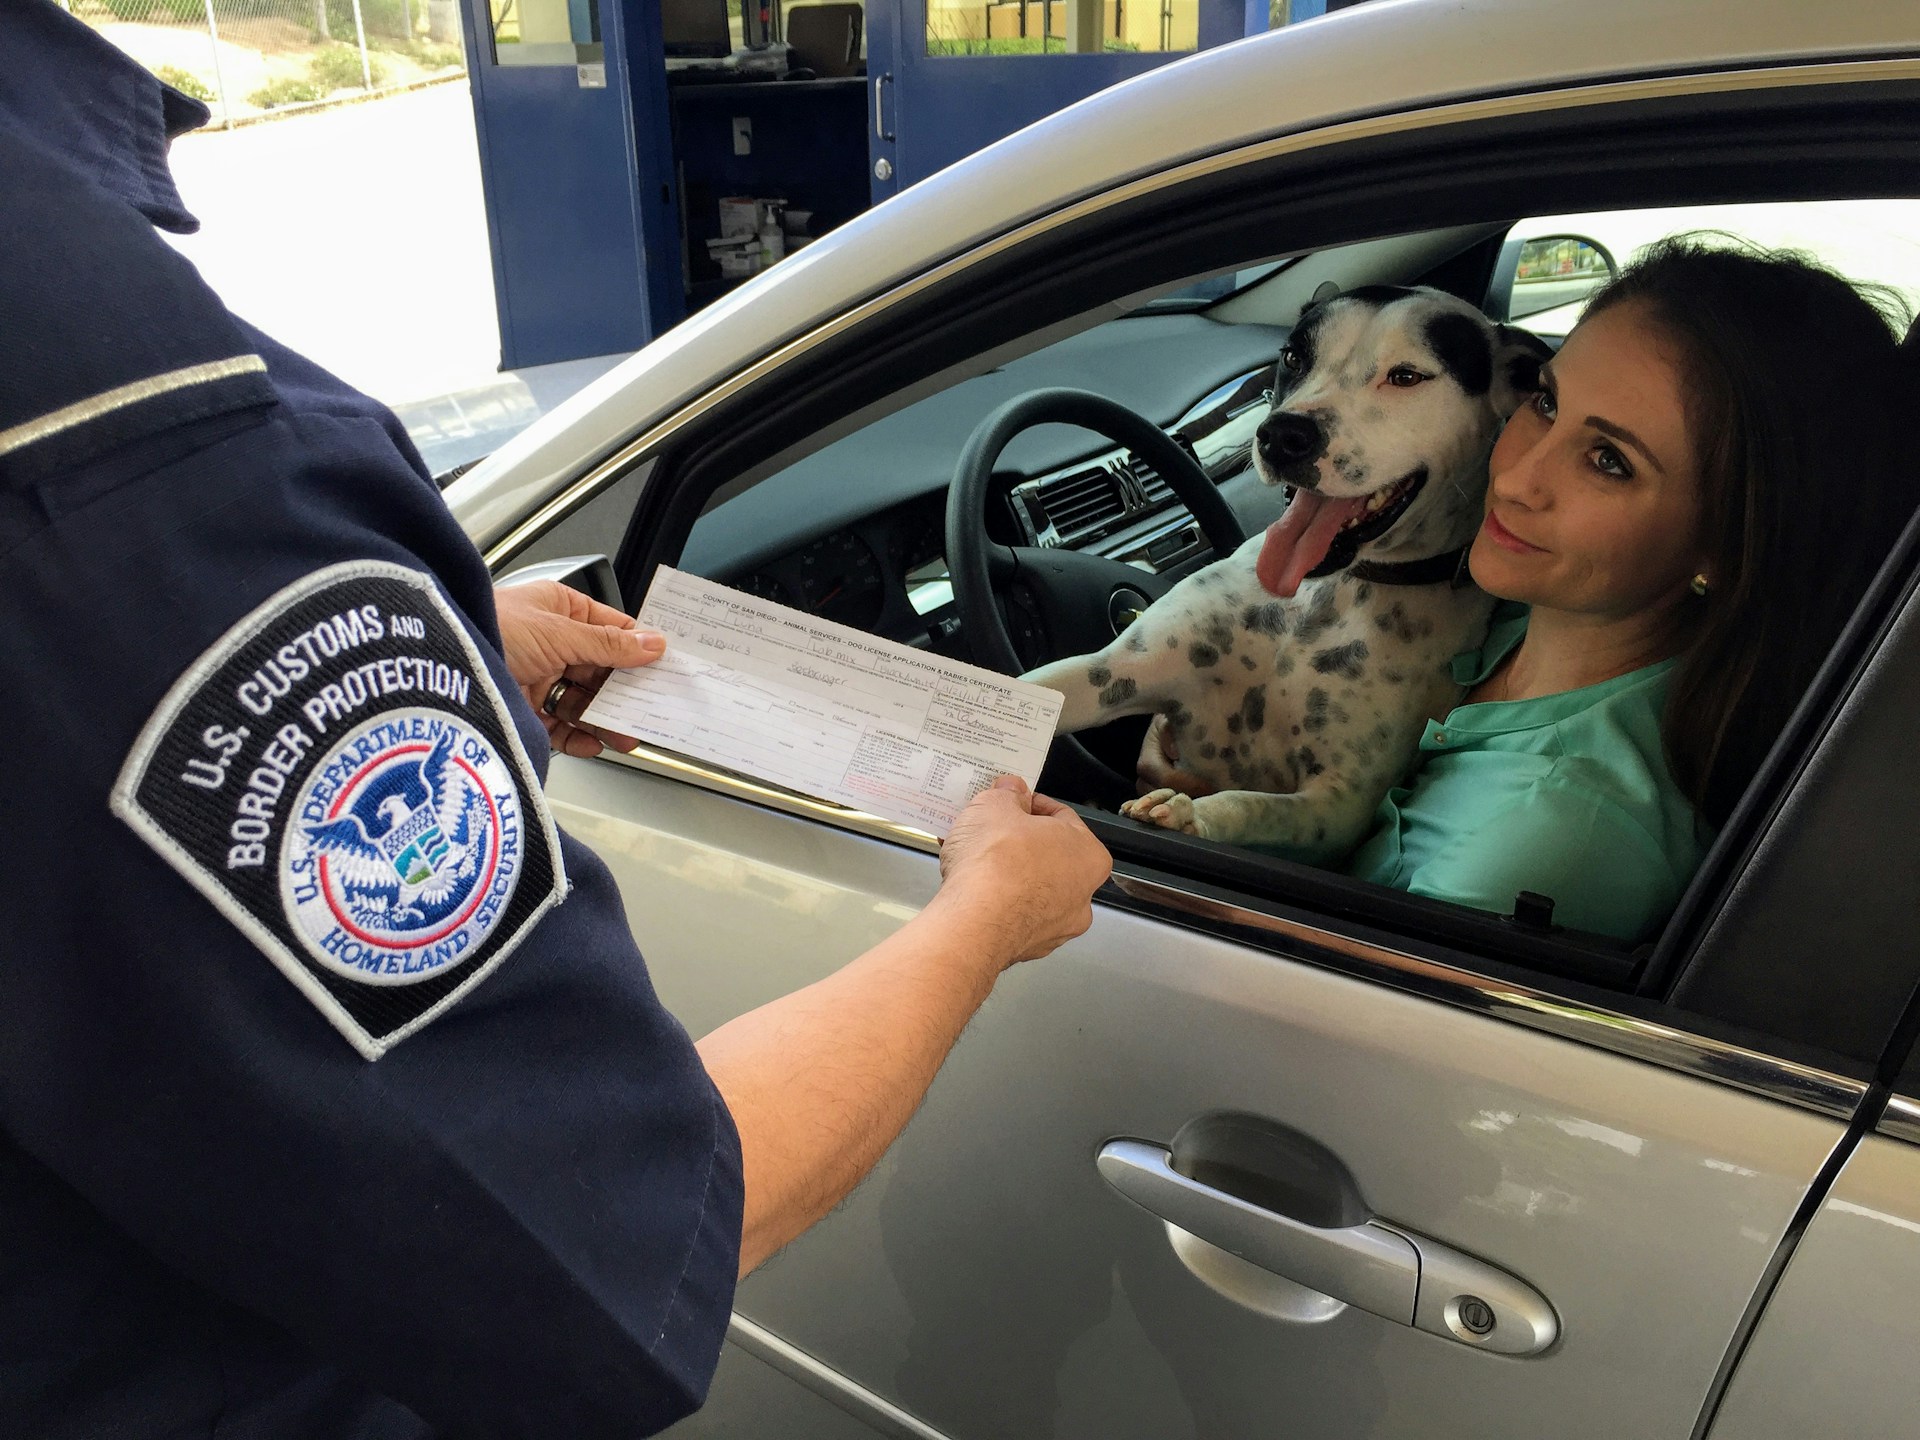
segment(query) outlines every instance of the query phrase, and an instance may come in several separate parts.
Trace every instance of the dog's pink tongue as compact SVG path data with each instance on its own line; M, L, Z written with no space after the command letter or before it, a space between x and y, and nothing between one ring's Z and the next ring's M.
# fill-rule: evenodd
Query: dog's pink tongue
M1282 517L1268 528L1256 565L1257 578L1265 591L1282 598L1292 598L1305 576L1323 561L1341 527L1365 505L1365 497L1331 500L1304 489L1297 490Z

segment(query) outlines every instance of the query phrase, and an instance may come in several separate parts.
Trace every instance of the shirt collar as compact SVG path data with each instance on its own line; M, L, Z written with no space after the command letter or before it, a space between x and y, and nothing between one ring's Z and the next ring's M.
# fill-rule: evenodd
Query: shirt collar
M1657 682L1661 687L1657 694L1663 698L1665 677L1678 661L1676 656L1576 690L1526 699L1479 702L1457 706L1446 718L1445 730L1466 735L1497 735L1554 724L1633 687ZM1459 653L1452 662L1453 679L1461 686L1473 686L1486 678L1520 643L1526 632L1531 609L1517 602L1503 601L1494 610L1485 641L1479 649Z
M1486 637L1479 648L1458 653L1451 662L1452 677L1457 684L1470 687L1483 681L1524 638L1530 613L1530 608L1517 602L1500 601L1491 616Z
M47 0L0 0L0 125L25 138L101 188L125 200L159 228L190 234L199 224L182 202L167 164L170 138L203 125L211 116L206 106L167 86L91 28Z

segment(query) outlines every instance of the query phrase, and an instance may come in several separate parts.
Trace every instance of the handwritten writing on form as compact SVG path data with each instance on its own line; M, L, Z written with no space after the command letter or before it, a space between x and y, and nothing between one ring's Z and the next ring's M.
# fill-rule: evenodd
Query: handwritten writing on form
M583 716L586 723L945 837L965 802L999 775L1012 772L1035 784L1063 703L1058 693L826 621L662 566L638 615L638 624L667 636L666 654L651 666L614 672Z

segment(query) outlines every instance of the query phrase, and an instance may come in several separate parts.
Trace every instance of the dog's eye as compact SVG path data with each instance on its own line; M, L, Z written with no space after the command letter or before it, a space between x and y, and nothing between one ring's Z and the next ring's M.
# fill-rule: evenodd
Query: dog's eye
M1289 345L1280 352L1279 361L1281 367L1286 373L1296 375L1302 372L1305 367L1305 359L1301 352Z
M1388 371L1386 378L1387 384L1401 388L1409 388L1419 385L1432 377L1408 365L1398 365Z

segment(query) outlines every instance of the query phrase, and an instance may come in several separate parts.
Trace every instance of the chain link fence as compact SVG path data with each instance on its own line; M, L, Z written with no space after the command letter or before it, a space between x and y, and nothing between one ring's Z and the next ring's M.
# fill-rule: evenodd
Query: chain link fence
M61 0L66 7L168 83L210 105L216 124L232 125L291 107L403 88L465 73L458 0Z

